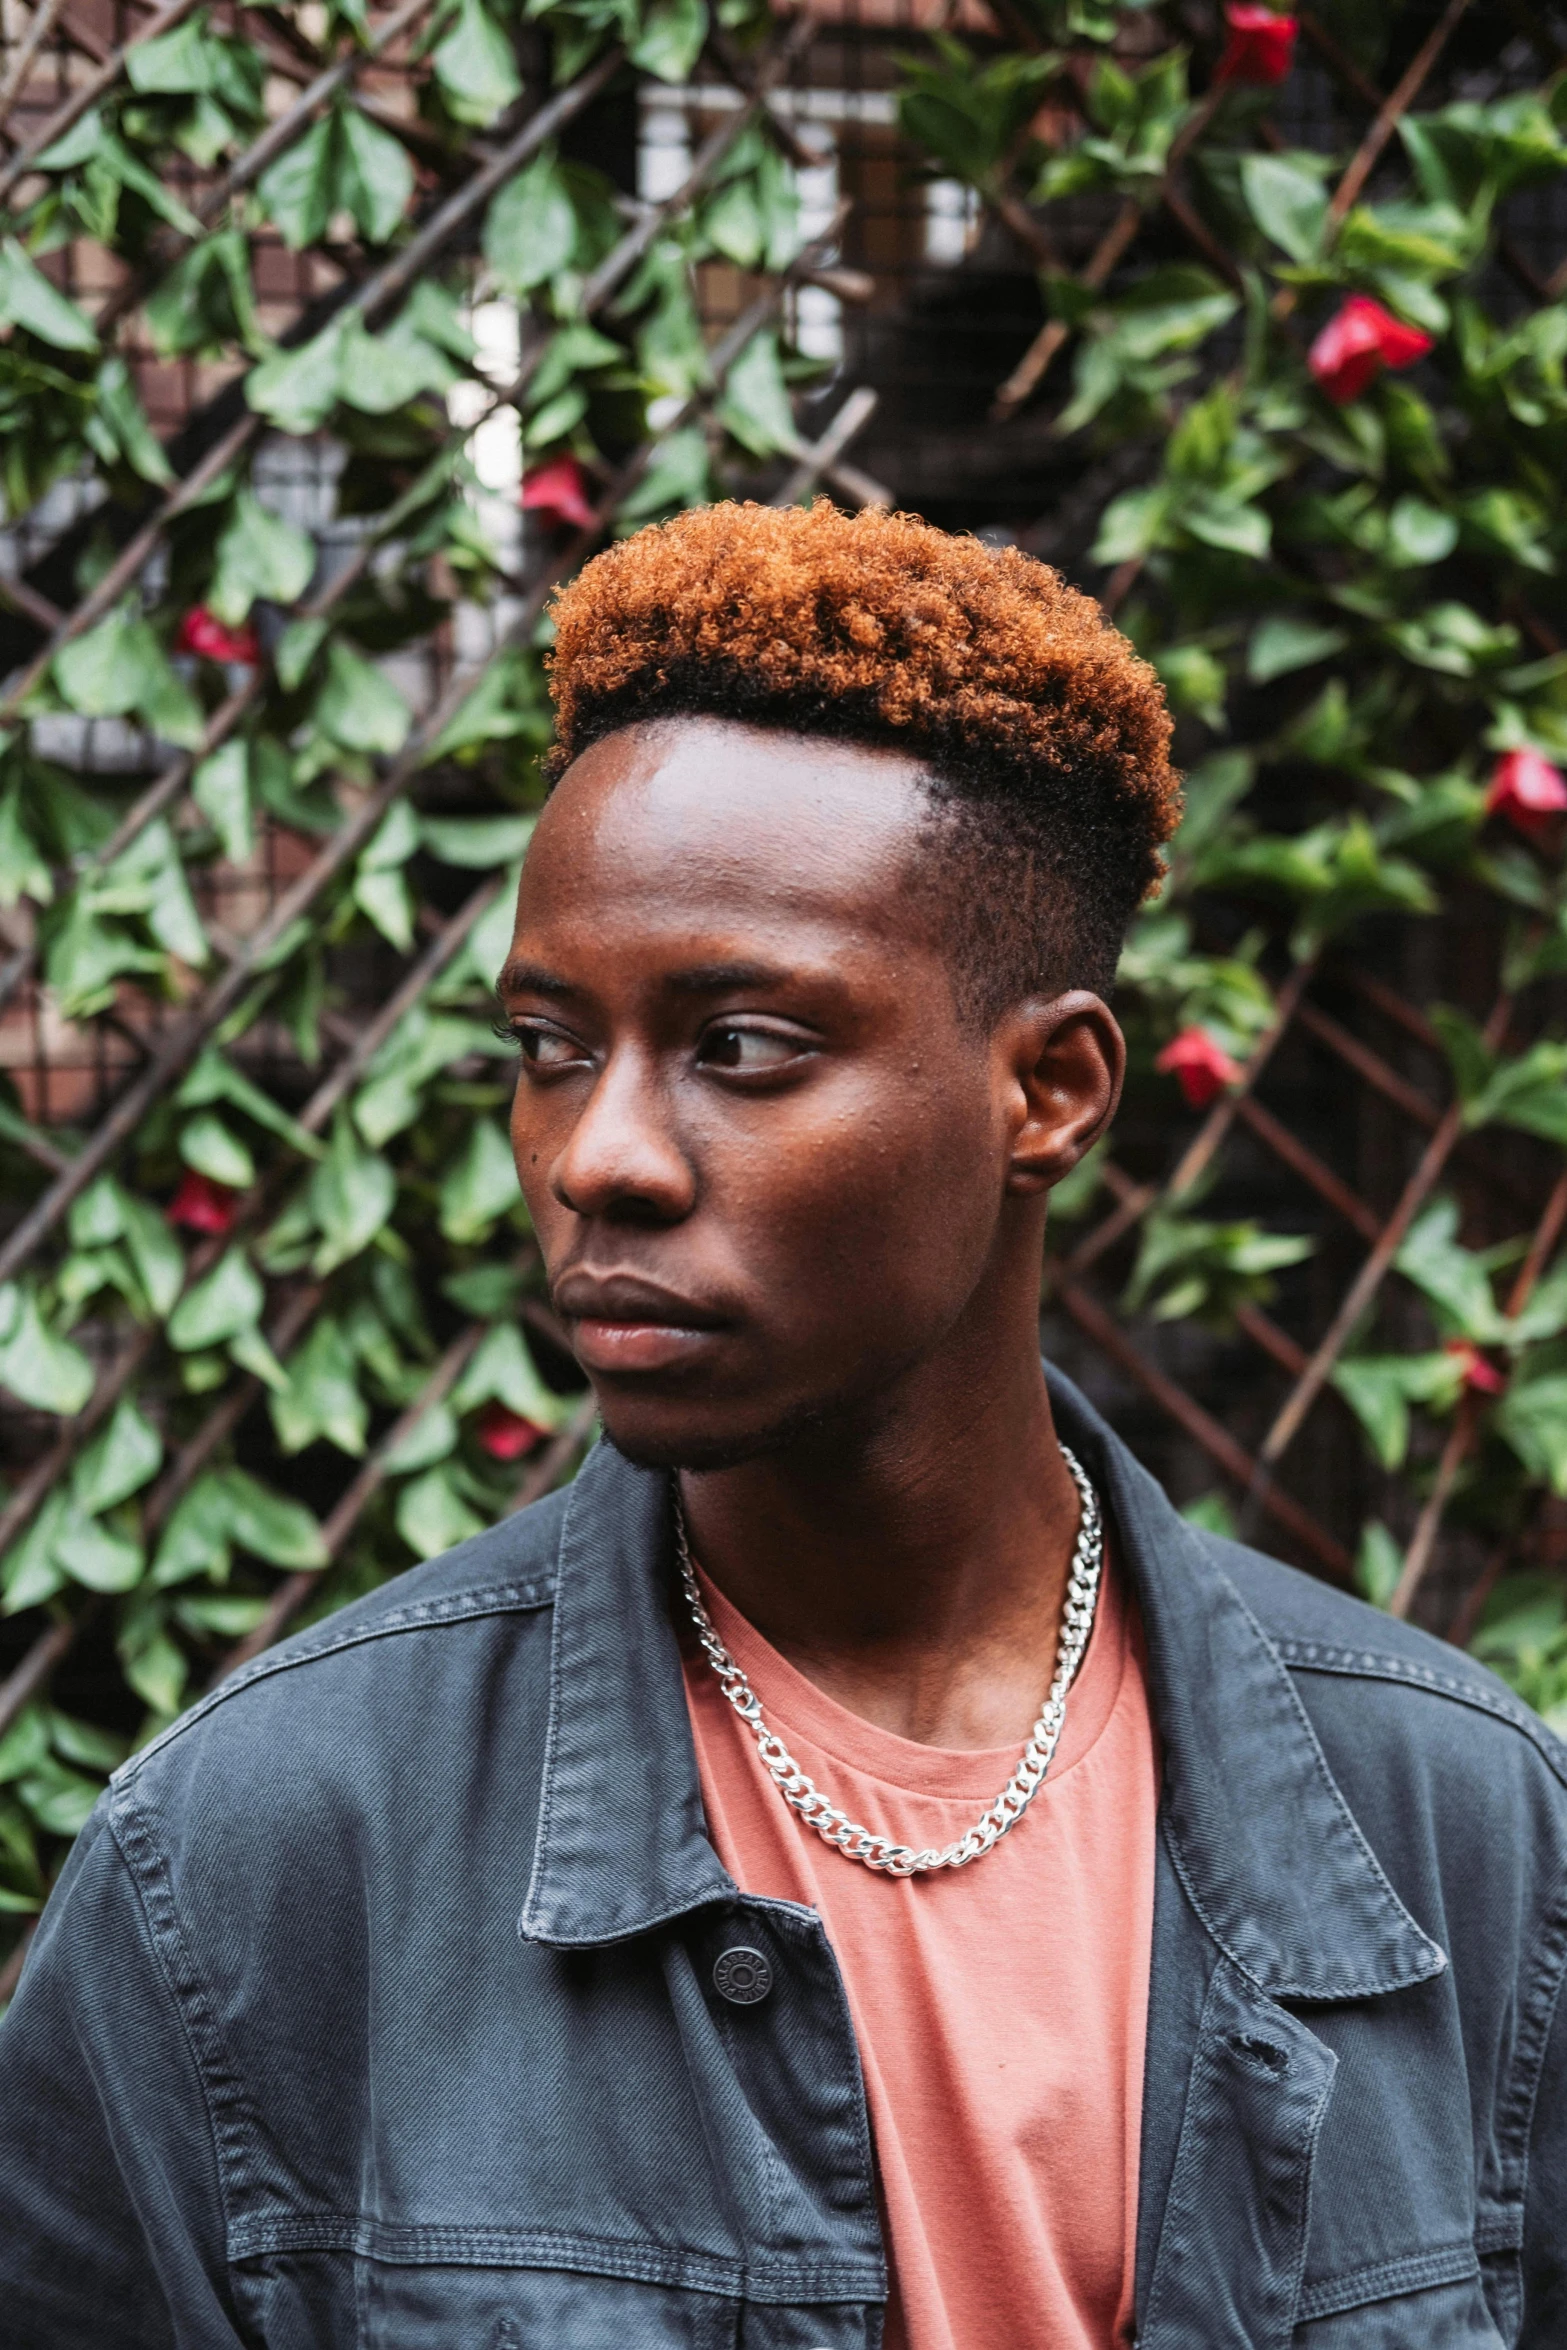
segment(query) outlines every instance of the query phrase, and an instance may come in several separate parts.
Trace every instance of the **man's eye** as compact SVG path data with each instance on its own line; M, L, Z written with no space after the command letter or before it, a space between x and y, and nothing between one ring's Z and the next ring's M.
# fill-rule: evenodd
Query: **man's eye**
M574 1065L586 1058L585 1050L578 1041L560 1030L535 1024L514 1023L512 1030L525 1065L535 1070L546 1071Z
M715 1025L705 1033L698 1056L703 1065L750 1074L785 1067L806 1049L803 1038L775 1030L727 1023Z

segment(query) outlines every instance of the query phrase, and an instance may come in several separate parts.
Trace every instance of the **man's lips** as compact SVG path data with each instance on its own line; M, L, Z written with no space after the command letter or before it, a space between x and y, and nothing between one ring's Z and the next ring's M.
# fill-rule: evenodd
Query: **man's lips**
M689 1360L709 1345L725 1318L697 1302L631 1276L592 1276L579 1271L564 1275L554 1288L555 1306L570 1327L575 1351L586 1369L607 1374L658 1371Z

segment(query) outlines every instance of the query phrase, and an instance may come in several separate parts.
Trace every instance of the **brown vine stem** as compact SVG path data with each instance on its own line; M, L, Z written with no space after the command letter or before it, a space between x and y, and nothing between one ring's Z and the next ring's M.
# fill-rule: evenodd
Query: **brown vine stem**
M386 1457L449 1392L484 1333L474 1326L454 1341L424 1390L387 1435L347 1490L322 1528L331 1561L338 1557L368 1504L384 1480ZM263 1620L228 1652L213 1678L212 1688L277 1641L319 1586L323 1569L294 1573L276 1589ZM597 1414L596 1398L590 1393L577 1406L525 1476L503 1515L512 1516L549 1491L562 1475L592 1427Z
M619 51L613 51L591 71L538 111L489 163L435 210L406 247L353 291L338 313L373 319L400 296L409 282L467 226L494 193L540 146L595 97L619 64ZM253 411L240 418L208 452L190 476L174 488L130 540L96 586L27 665L0 703L0 725L11 718L48 670L58 652L107 613L136 578L171 523L217 481L264 426L265 418Z
M376 1444L330 1512L321 1529L327 1565L334 1563L373 1495L384 1481L387 1460L449 1393L479 1345L486 1326L477 1323L465 1328L446 1350L419 1394ZM283 1629L320 1585L324 1567L292 1573L275 1589L258 1624L228 1651L213 1678L213 1687L278 1639Z
M120 47L66 99L29 143L0 168L0 203L6 198L34 160L76 123L97 99L116 82L123 71L128 52L174 29L196 6L199 0L167 0L167 4Z
M436 4L436 0L405 0L405 5L375 27L362 47L356 48L314 78L295 101L257 139L192 207L197 220L207 226L233 197L247 189L308 126L324 104L415 25ZM139 302L155 272L145 269L133 274L113 292L94 322L102 338ZM191 240L177 237L161 244L159 266L167 266Z
M612 249L579 300L578 317L592 318L617 289L657 233L696 194L764 103L766 91L778 77L776 69L769 79L759 78L750 101L709 139L683 185ZM260 698L265 681L259 670L214 713L195 752L181 755L150 785L88 865L95 870L112 861L183 791L196 765L226 740L247 710ZM301 608L300 617L324 617L359 579L396 520L383 519L377 530L319 593ZM425 472L446 462L489 414L520 401L550 345L546 344L533 353L510 385L494 394L478 418L452 432ZM37 969L36 949L21 950L0 968L0 1006ZM833 468L838 484L880 488L861 477ZM63 636L68 624L48 606Z
M27 1921L17 1943L0 1971L0 2010L8 2003L17 1989L28 1951L37 1928L37 1919Z
M19 97L38 52L54 27L63 7L63 0L40 0L0 90L0 129L4 128Z
M452 960L503 886L499 875L481 884L444 926L302 1110L297 1123L308 1133L318 1133L384 1042ZM99 1427L160 1340L158 1325L142 1328L101 1377L83 1410L65 1424L57 1440L0 1509L0 1553L9 1548L88 1437ZM193 1252L180 1294L186 1293L266 1208L293 1167L294 1155L290 1150L239 1203L232 1226ZM289 1327L273 1351L283 1351L299 1333ZM0 1732L4 1726L3 1702L0 1698Z
M1359 196L1401 118L1423 86L1471 0L1448 0L1448 6L1374 117L1330 201L1328 216L1331 231L1336 229Z
M1334 1580L1348 1584L1353 1570L1345 1548L1267 1474L1226 1429L1152 1363L1147 1361L1112 1315L1074 1281L1058 1278L1055 1289L1064 1307L1088 1337L1134 1378L1163 1410L1192 1437L1240 1491L1255 1494L1262 1508L1305 1549Z
M1163 1197L1176 1200L1192 1188L1220 1148L1238 1114L1241 1101L1252 1091L1294 1016L1316 965L1316 957L1305 958L1292 968L1278 991L1272 1019L1247 1058L1240 1081L1216 1102L1165 1184L1138 1185L1121 1199L1113 1212L1064 1260L1063 1274L1075 1280L1102 1256Z
M1432 1490L1422 1510L1388 1608L1393 1615L1406 1618L1431 1566L1443 1517L1457 1474L1475 1444L1480 1423L1473 1396L1464 1394L1444 1444ZM1506 1311L1510 1318L1523 1311L1567 1221L1567 1174L1565 1170L1553 1187L1508 1298Z
M1457 1101L1443 1114L1380 1237L1362 1265L1302 1375L1277 1416L1259 1452L1259 1467L1268 1470L1278 1461L1295 1436L1359 1320L1373 1300L1411 1223L1437 1182L1463 1130L1463 1105ZM1505 992L1494 1005L1483 1032L1488 1049L1495 1050L1505 1032L1512 1000Z

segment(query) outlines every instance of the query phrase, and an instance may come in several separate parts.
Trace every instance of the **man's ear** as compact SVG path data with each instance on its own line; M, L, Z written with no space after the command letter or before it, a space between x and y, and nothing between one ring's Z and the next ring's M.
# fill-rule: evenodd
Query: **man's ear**
M1034 1000L1020 1007L997 1031L997 1047L1005 1055L1009 1115L1013 1125L1006 1186L1013 1195L1046 1191L1068 1175L1107 1128L1119 1103L1127 1053L1120 1027L1103 999L1085 990L1075 990L1047 1001Z

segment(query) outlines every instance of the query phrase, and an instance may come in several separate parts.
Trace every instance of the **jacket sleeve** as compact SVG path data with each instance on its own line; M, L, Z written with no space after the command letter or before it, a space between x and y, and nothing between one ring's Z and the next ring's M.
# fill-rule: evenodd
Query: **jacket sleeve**
M0 2329L8 2350L236 2350L242 2341L228 2289L213 2133L203 2089L140 1897L101 1805L81 1835L36 1934L17 1993L0 2026Z
M1521 2264L1524 2297L1523 2320L1518 2339L1519 2350L1567 2350L1567 1919L1558 1914L1553 1929L1555 1985L1554 2004L1534 2100L1526 2176L1525 2230Z

